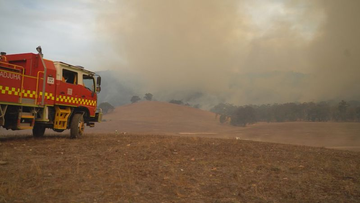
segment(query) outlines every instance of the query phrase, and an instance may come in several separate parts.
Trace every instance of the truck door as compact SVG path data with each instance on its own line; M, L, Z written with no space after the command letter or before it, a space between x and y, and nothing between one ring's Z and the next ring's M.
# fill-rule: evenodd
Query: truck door
M85 99L83 105L89 109L90 115L91 117L95 116L96 106L97 99L97 95L95 92L95 81L92 75L83 74L83 90L81 91L81 95L80 95L82 99Z
M63 69L62 76L62 80L58 81L58 83L56 91L56 104L59 105L70 106L74 106L74 107L78 106L78 102L79 98L80 90L78 83L78 73L74 71Z

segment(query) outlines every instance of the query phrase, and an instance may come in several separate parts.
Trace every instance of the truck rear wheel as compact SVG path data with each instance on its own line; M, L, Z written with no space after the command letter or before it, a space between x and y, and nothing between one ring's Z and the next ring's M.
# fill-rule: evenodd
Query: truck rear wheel
M34 138L35 137L43 137L44 135L45 130L45 126L40 124L36 124L36 122L32 130Z
M74 139L76 138L80 138L82 135L84 131L85 126L84 119L82 114L75 114L72 119L71 121L70 132L70 138Z

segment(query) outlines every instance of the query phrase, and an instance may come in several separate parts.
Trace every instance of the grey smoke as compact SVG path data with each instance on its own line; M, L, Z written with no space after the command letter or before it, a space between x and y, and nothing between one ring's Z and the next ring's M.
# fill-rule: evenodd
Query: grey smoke
M224 101L238 104L328 100L329 99L360 99L360 62L359 17L360 1L354 0L339 1L335 0L292 0L288 1L276 0L269 1L231 0L183 0L179 1L157 0L121 0L117 1L104 1L98 12L98 35L112 45L121 64L108 63L114 69L125 69L137 76L133 79L144 85L135 90L141 94L151 92L160 100L191 98L188 101L199 102L206 102L209 106Z

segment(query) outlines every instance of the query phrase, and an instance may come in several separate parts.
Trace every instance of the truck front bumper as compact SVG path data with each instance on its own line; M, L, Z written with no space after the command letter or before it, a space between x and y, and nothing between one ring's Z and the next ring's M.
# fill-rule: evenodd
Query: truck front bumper
M102 114L102 110L100 107L100 110L99 108L95 114L95 117L90 118L90 121L95 122L101 122L102 121L102 117L103 113Z

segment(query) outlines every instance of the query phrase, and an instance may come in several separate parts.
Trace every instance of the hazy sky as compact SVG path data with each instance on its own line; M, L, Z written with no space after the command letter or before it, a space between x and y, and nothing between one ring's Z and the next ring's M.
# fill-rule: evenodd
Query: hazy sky
M121 77L127 74L138 77L144 87L139 89L140 93L150 92L162 99L198 95L198 100L214 100L213 103L224 100L236 104L326 100L331 99L360 99L360 13L360 1L356 0L178 0L65 0L6 1L0 0L1 50L10 53L35 52L35 46L42 45L45 58L62 61L77 65L82 65L91 70L118 70L122 73Z

